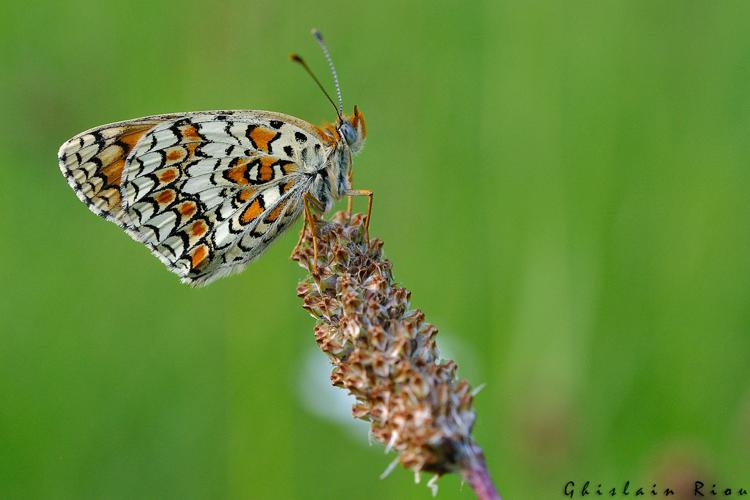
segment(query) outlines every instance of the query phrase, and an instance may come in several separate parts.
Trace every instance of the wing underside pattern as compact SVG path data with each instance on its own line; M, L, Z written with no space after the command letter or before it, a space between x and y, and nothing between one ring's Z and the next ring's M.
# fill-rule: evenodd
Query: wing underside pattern
M143 243L170 269L190 285L204 285L220 277L239 271L266 249L271 242L301 215L303 194L310 188L312 174L324 163L325 148L313 131L300 126L297 119L267 112L208 112L152 117L109 125L80 134L64 144L60 151L60 166L70 185L93 212L119 224L133 238Z
M114 124L108 127L85 132L64 143L58 154L61 171L80 199L96 214L121 225L122 209L120 188L126 158L141 138L159 122L153 121L136 121L128 123Z

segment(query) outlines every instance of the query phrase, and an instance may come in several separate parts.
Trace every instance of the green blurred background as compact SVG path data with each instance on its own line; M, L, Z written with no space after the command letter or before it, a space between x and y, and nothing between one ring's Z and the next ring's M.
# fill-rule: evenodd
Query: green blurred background
M505 499L561 498L565 481L672 485L694 479L750 488L750 229L750 30L750 3L686 1L422 2L94 2L4 2L1 12L0 142L0 497L16 499L251 498L430 498L429 490L401 468L381 481L378 476L392 458L367 442L366 433L313 411L306 400L325 401L326 369L313 369L323 383L309 385L309 364L323 360L313 344L313 320L301 309L294 289L303 272L288 259L298 230L290 231L243 273L198 290L185 287L155 259L112 224L93 216L76 198L58 171L56 153L62 141L91 126L156 113L211 109L271 109L319 123L335 117L310 78L287 60L291 51L303 53L328 86L325 63L308 30L317 25L326 36L339 69L346 109L357 103L368 117L368 145L355 161L356 185L376 191L372 233L383 238L397 278L407 286L472 384L487 383L477 399L476 435ZM473 497L455 476L441 479L439 499Z

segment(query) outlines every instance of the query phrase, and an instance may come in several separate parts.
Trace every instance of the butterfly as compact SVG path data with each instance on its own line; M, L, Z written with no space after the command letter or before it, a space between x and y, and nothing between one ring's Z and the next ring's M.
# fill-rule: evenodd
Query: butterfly
M369 196L367 224L372 204L372 191L352 189L352 156L360 151L366 138L366 127L363 113L355 105L352 115L345 115L336 71L320 32L312 30L330 66L338 98L338 107L301 57L291 55L312 77L337 111L337 121L318 127L298 118L277 112L253 110L209 111L157 115L100 126L81 133L62 144L58 156L60 169L77 196L94 213L118 225L130 236L143 244L186 284L203 286L221 277L241 271L304 213L306 224L313 224L312 211L325 213L343 196Z

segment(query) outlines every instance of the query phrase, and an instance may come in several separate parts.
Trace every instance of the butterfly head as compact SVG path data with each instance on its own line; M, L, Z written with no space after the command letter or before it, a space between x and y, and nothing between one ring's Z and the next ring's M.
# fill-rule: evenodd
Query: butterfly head
M366 138L366 125L363 113L355 105L352 116L344 115L340 120L338 128L340 134L344 139L354 155L361 150Z
M338 117L335 127L331 124L326 124L324 128L329 137L337 142L340 140L336 136L343 139L352 154L356 154L362 149L366 136L366 126L364 116L355 104L352 116L348 116L343 113L343 102L337 74L330 54L321 34L316 28L311 32L321 48L328 63L333 79L338 99L338 106L303 59L297 54L291 54L291 60L301 65L312 78L332 105Z

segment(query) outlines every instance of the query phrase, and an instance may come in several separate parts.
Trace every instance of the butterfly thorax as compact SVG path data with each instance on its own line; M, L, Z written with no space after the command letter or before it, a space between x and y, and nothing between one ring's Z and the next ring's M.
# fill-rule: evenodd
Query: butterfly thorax
M332 207L336 200L340 199L351 188L349 179L352 161L351 158L351 152L343 140L339 140L334 143L329 153L325 162L318 171L314 174L313 183L311 194L319 201L325 212L329 211Z

